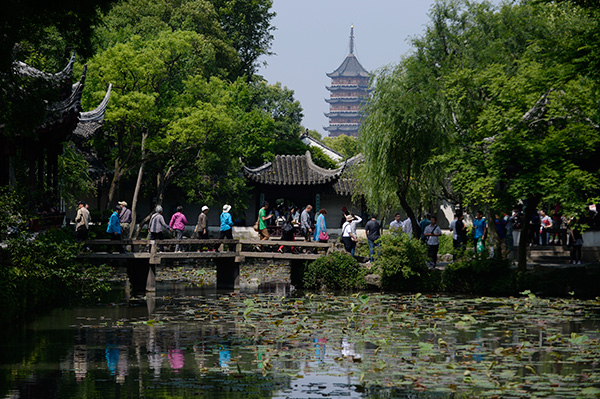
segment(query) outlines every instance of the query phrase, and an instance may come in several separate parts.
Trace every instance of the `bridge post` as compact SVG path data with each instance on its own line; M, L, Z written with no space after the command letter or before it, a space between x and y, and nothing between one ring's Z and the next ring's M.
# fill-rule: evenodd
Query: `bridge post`
M291 259L290 262L290 281L292 285L296 288L303 288L303 282L304 274L305 270L306 260L298 259Z
M127 273L133 292L156 292L156 266L150 263L148 259L130 259L127 263Z
M240 267L238 262L235 262L235 258L219 258L215 259L217 275L217 289L232 289L239 288L239 281Z

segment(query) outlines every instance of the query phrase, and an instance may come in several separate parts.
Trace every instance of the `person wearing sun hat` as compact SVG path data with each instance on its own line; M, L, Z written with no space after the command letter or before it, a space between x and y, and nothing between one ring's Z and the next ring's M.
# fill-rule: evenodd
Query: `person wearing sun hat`
M195 233L198 239L209 239L208 234L207 215L209 210L208 206L204 205L201 210L201 212L198 217L198 221L195 229Z
M130 233L130 225L132 221L132 213L130 209L128 209L128 205L126 201L119 201L118 203L122 208L121 212L119 216L122 232L122 237L128 240Z
M223 211L220 217L220 234L219 239L233 239L232 230L233 223L232 218L230 213L231 206L226 203L223 207Z

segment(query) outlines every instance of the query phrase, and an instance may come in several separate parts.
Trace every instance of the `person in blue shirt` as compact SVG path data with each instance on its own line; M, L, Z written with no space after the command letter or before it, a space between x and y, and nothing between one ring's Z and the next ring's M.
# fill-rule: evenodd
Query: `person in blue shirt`
M485 240L487 236L487 222L483 215L483 211L477 211L477 216L473 223L475 247L477 248L479 241L481 241L481 245L485 246Z
M110 240L116 240L121 241L121 232L122 232L119 215L122 209L120 205L114 207L114 212L111 214L107 228L107 232L110 236ZM120 246L116 246L120 253L125 253L124 247Z
M220 217L220 234L219 238L222 239L226 238L229 239L233 239L232 233L232 229L233 223L231 215L229 212L231 208L231 206L227 204L223 206L223 211Z
M430 220L431 217L429 213L426 213L424 217L419 223L419 224L421 231L420 239L425 243L427 242L427 239L424 234L425 228L431 223Z

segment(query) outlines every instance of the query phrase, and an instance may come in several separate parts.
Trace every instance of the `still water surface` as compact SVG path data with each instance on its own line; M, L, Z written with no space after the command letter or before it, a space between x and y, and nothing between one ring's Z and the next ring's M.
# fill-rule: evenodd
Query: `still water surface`
M389 294L324 294L291 292L288 283L250 290L218 292L213 288L196 288L185 284L161 282L155 295L133 298L122 285L116 288L110 301L93 306L57 310L23 327L15 327L0 344L2 359L0 398L206 398L423 397L548 397L594 397L600 394L600 302L537 298L532 295L515 298L467 298L463 297Z

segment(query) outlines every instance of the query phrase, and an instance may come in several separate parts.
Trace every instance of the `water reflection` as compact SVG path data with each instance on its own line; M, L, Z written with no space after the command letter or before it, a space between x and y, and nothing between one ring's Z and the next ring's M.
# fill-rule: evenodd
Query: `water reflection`
M574 395L578 386L592 387L599 379L596 354L600 352L598 326L600 304L594 303L549 303L528 309L520 317L513 304L448 297L422 300L396 295L371 295L370 303L360 303L352 296L316 296L290 295L289 286L272 284L266 292L246 291L219 292L212 288L194 288L182 284L159 284L156 294L133 298L126 287L121 289L122 297L100 306L61 310L37 321L26 329L25 339L15 335L0 343L0 353L6 354L0 397L23 398L54 397L173 397L200 394L209 397L313 397L317 396L380 397L452 397L452 390L469 389L493 391L501 386L517 396L526 396L528 387L547 374L549 383L542 389L553 389L554 396ZM583 316L564 321L546 316L554 306L556 315L564 313L564 309Z

